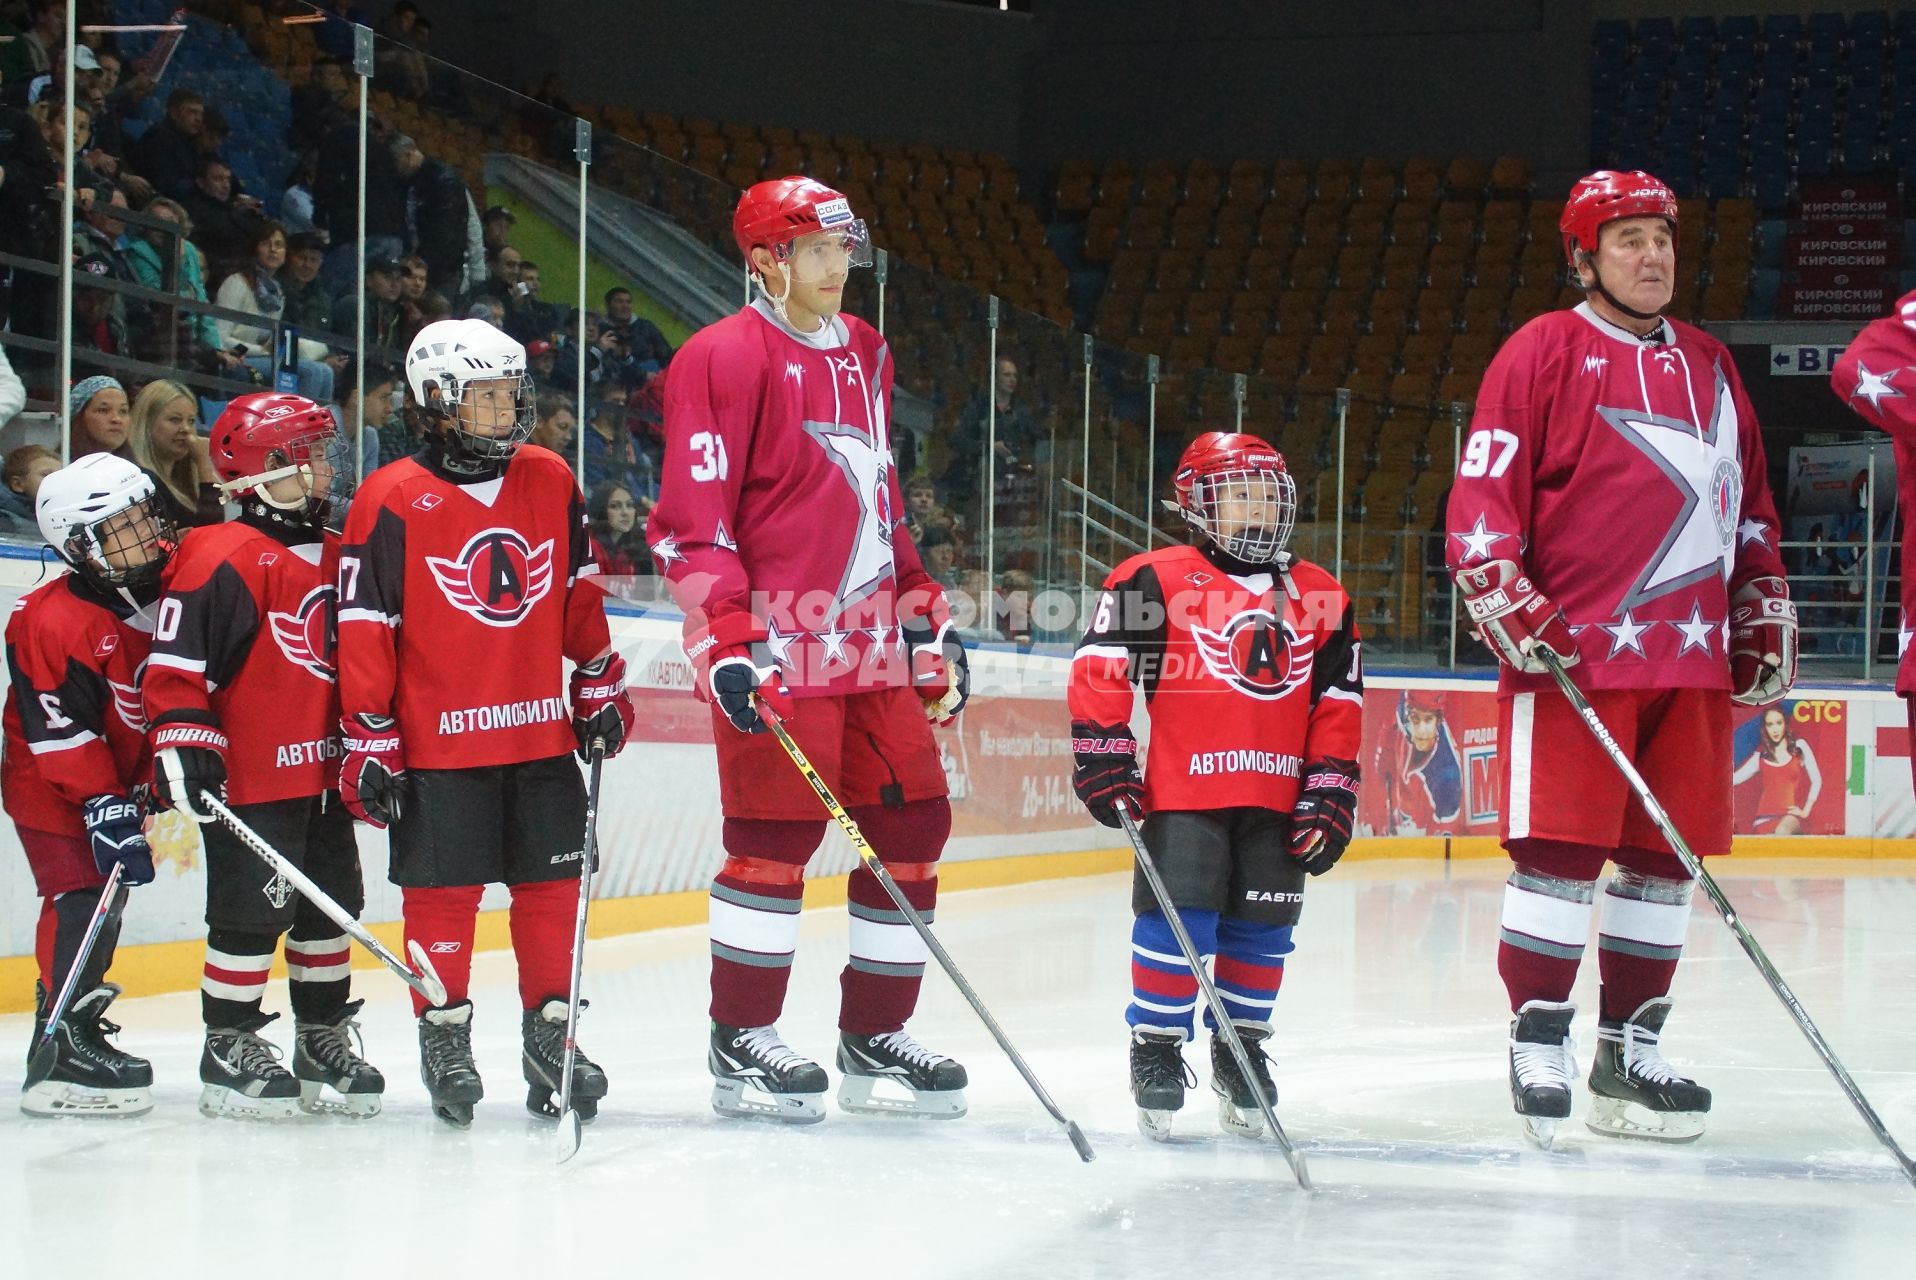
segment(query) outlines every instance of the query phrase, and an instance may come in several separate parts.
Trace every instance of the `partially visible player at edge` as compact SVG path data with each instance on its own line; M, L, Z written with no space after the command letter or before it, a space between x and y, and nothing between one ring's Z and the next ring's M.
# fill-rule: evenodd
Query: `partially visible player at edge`
M340 928L211 814L201 796L209 791L356 918L365 901L353 820L336 796L339 711L333 657L336 540L327 525L343 509L352 478L335 474L328 452L339 432L329 410L296 395L265 392L239 396L224 409L210 431L209 454L225 495L241 506L237 520L189 530L168 568L153 648L143 685L154 763L154 800L197 820L206 857L207 948L200 993L205 1033L200 1110L209 1117L278 1120L306 1111L368 1116L379 1112L385 1079L355 1051L350 944ZM260 1031L279 1015L261 1012L268 974L283 934L296 1037L290 1073Z
M871 261L865 228L840 192L798 176L755 184L737 204L733 233L759 291L749 306L693 335L674 356L667 377L661 494L647 529L654 556L686 614L685 647L699 674L699 693L714 703L726 859L711 888L713 1106L720 1115L820 1121L827 1073L784 1043L777 1032L799 931L804 869L827 829L821 803L769 733L757 709L760 698L790 719L791 733L862 829L917 911L933 917L937 863L952 823L946 782L928 715L947 722L964 703L969 674L943 592L924 569L903 523L905 508L890 459L891 351L870 325L839 312L848 271ZM871 873L861 865L849 880L850 960L842 974L838 1050L842 1108L957 1116L965 1111L963 1066L918 1044L903 1028L915 1007L928 952ZM908 1101L872 1097L879 1080L901 1087Z
M1567 261L1587 300L1524 325L1496 354L1481 388L1448 509L1447 557L1472 623L1504 664L1499 685L1503 842L1515 865L1504 898L1498 962L1514 1014L1509 1059L1512 1100L1533 1140L1547 1146L1571 1108L1575 1066L1569 997L1585 947L1602 868L1613 862L1598 925L1602 993L1587 1125L1598 1134L1687 1142L1702 1135L1711 1092L1675 1070L1659 1051L1694 885L1622 778L1547 673L1537 648L1554 650L1698 856L1728 853L1731 839L1731 705L1774 702L1792 686L1797 624L1778 552L1778 527L1757 420L1724 345L1693 327L1666 317L1676 271L1678 202L1648 173L1598 171L1575 183L1560 221Z
M634 717L622 657L612 648L579 487L563 458L526 441L534 424L533 392L522 345L480 320L457 320L426 325L409 345L405 371L411 394L433 419L424 449L369 475L347 518L340 559L338 660L342 715L341 796L353 814L390 830L390 879L402 888L405 935L431 955L448 991L447 1004L429 1008L417 994L422 1077L440 1118L463 1128L484 1091L472 1053L469 984L476 913L485 884L502 881L511 892L510 928L522 1002L522 1069L533 1114L555 1116L573 955L573 925L585 836L585 790L574 754L613 756L622 748ZM570 1097L588 1120L608 1089L605 1073L582 1053L576 1057Z
M1348 596L1331 573L1287 551L1296 516L1296 487L1276 449L1255 435L1209 432L1190 443L1174 472L1175 508L1192 528L1191 544L1138 554L1115 567L1073 659L1068 683L1077 794L1097 821L1117 827L1120 805L1142 817L1142 836L1198 953L1213 956L1215 981L1267 1099L1277 1097L1266 1046L1307 878L1330 870L1348 847L1356 805L1363 694L1359 637ZM1184 1043L1192 1038L1200 987L1142 871L1134 873L1130 1069L1140 1131L1162 1141L1185 1097ZM1264 1130L1259 1102L1207 1007L1212 1075L1222 1127L1253 1139ZM1152 733L1142 778L1130 725L1134 685L1145 695Z
M42 902L37 928L34 1044L38 1045L52 1002L73 966L113 864L120 864L123 886L151 883L155 869L136 790L148 775L148 753L138 683L151 643L162 572L176 544L151 475L116 455L95 453L47 475L36 498L40 534L69 570L25 594L14 606L5 629L10 682L4 709L5 756L0 759L0 799L13 822ZM24 1089L20 1106L30 1116L135 1116L151 1110L152 1066L107 1039L120 1029L105 1016L121 988L107 981L127 895L123 889L109 912L53 1039L56 1060L48 1078Z

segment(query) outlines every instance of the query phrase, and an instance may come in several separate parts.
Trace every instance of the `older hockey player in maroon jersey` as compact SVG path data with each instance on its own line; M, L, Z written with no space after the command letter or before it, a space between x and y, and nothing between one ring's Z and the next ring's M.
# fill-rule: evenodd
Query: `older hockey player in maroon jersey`
M330 411L297 395L266 392L236 397L211 427L208 452L225 494L240 505L237 520L189 530L170 565L143 691L154 750L154 798L198 821L206 855L207 949L200 989L205 1033L200 1110L211 1118L292 1119L301 1109L367 1116L380 1111L384 1077L355 1051L348 939L336 924L292 888L207 810L201 794L211 791L346 910L357 915L365 899L352 818L332 794L337 779L339 710L333 663L335 540L326 532L331 516L342 510L352 477L336 475L328 454L339 432ZM260 1031L277 1016L261 1011L270 967L283 934L296 1033L290 1073Z
M871 327L839 312L849 268L870 263L866 231L841 193L796 176L754 185L737 204L733 232L760 291L751 305L695 334L675 355L667 379L661 495L647 530L654 555L686 614L685 645L714 708L726 859L711 887L713 1107L723 1116L761 1115L802 1124L822 1119L826 1072L785 1045L776 1031L799 931L804 869L827 828L821 804L761 722L755 698L774 705L917 908L929 920L936 900L936 865L951 826L946 781L927 715L949 718L963 704L968 676L942 591L925 571L902 522L906 508L890 460L891 351ZM928 953L868 870L859 867L850 877L850 959L841 976L840 1105L850 1110L912 1110L945 1118L963 1114L966 1073L957 1062L923 1048L903 1028L916 1003ZM903 1087L910 1102L872 1098L879 1079Z
M1504 665L1499 684L1503 842L1515 864L1504 898L1499 964L1514 1015L1509 1058L1513 1103L1534 1140L1546 1145L1570 1108L1575 1066L1569 997L1584 952L1603 865L1613 863L1598 926L1602 995L1588 1126L1599 1134L1685 1142L1701 1135L1711 1093L1670 1066L1658 1049L1690 907L1692 881L1535 655L1539 645L1557 653L1697 854L1728 853L1731 837L1731 705L1774 702L1794 681L1797 626L1778 553L1778 527L1757 420L1723 344L1664 315L1675 281L1678 202L1648 173L1597 171L1575 184L1560 221L1567 259L1588 300L1529 322L1500 349L1484 379L1449 505L1447 555L1469 617Z
M471 1049L470 965L476 915L485 884L503 881L511 892L510 925L522 1003L522 1069L533 1114L556 1116L573 955L572 938L584 839L586 793L574 754L617 754L634 719L621 656L612 649L579 485L561 457L527 441L534 423L533 394L522 345L481 320L428 324L409 344L405 370L411 394L434 421L424 449L369 476L348 517L340 556L338 661L342 714L341 796L353 814L390 829L390 879L402 888L406 937L432 955L449 992L447 1005L428 1008L416 994L423 1077L440 1118L463 1128L484 1092ZM609 1088L604 1072L581 1053L575 1060L570 1099L590 1119ZM568 693L564 662L575 663Z
M1176 508L1193 528L1192 544L1135 555L1112 571L1071 666L1069 689L1077 794L1098 822L1117 827L1120 804L1143 812L1142 834L1199 954L1215 955L1214 977L1268 1099L1277 1098L1265 1049L1307 877L1330 870L1349 845L1356 802L1362 706L1360 643L1348 596L1331 573L1287 551L1296 515L1295 487L1277 450L1256 435L1209 432L1191 442L1174 473ZM1134 876L1130 1066L1141 1131L1165 1139L1186 1091L1182 1045L1193 1036L1199 985L1141 871ZM1263 1130L1257 1097L1213 1024L1211 1042L1212 1082L1224 1128L1254 1138ZM1130 725L1134 686L1143 693L1152 731L1142 778Z
M5 755L0 760L0 799L13 822L42 903L36 934L35 1044L53 1001L78 958L85 933L116 862L126 886L152 882L154 869L141 806L134 793L147 776L148 761L139 685L151 642L163 569L174 549L175 534L164 516L153 477L119 456L97 453L47 475L36 498L36 518L42 537L69 570L25 594L11 610L5 637L10 682L4 710ZM53 1038L55 1057L49 1076L22 1091L21 1109L37 1116L134 1116L152 1109L150 1062L121 1051L108 1037L119 1029L104 1016L121 988L105 980L120 932L120 902L109 911Z
M1839 358L1831 380L1836 394L1858 414L1890 435L1895 456L1903 565L1916 567L1916 291L1901 297L1891 314L1868 324ZM1916 572L1908 567L1901 573L1897 692L1906 701L1912 772L1916 778L1916 660L1910 640L1916 621Z

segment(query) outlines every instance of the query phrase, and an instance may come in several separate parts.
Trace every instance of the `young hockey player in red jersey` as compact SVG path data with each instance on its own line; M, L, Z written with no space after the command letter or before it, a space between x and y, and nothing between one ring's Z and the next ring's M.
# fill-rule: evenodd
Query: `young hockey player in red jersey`
M161 574L174 543L150 475L117 456L97 453L47 475L36 498L37 520L42 536L71 571L33 589L15 605L5 631L10 683L4 711L4 759L0 761L0 797L15 826L43 903L36 935L36 1045L54 998L71 969L114 863L121 864L123 885L149 884L155 873L135 790L147 774L145 731L138 685L150 644ZM49 1077L23 1091L21 1109L31 1115L131 1116L151 1110L152 1067L106 1039L119 1029L104 1016L121 989L105 980L120 929L124 891L104 923L53 1040L57 1057Z
M1214 977L1267 1097L1277 1099L1265 1047L1307 876L1329 871L1348 847L1355 812L1362 705L1360 642L1349 598L1329 572L1286 551L1296 515L1295 486L1275 448L1252 434L1209 432L1191 442L1175 471L1176 508L1193 528L1193 544L1135 555L1112 571L1071 666L1068 693L1078 796L1098 822L1116 828L1120 805L1142 816L1142 835L1199 954L1215 956ZM1199 985L1141 871L1133 886L1131 1084L1142 1132L1163 1140L1186 1095L1183 1044L1193 1036ZM1264 1129L1258 1101L1207 1009L1214 1088L1224 1129L1254 1138ZM1141 778L1132 731L1133 685L1144 693L1152 731Z
M511 892L510 925L523 1005L523 1070L533 1114L556 1116L585 825L585 791L575 754L617 754L634 718L621 656L612 649L579 486L562 458L526 441L535 422L523 346L480 320L428 324L410 343L405 370L412 396L435 418L425 449L368 476L349 513L340 556L338 662L344 738L339 790L352 813L390 830L390 879L402 888L406 938L432 954L449 993L445 1007L428 1007L416 996L423 1072L437 1115L458 1127L468 1125L483 1088L471 1051L470 965L476 915L485 883L504 882ZM570 1098L588 1120L608 1090L605 1073L581 1053L576 1057ZM564 661L575 663L568 697Z
M327 455L338 432L329 410L293 394L255 393L232 400L210 430L209 453L225 493L240 503L238 520L188 531L169 567L143 690L153 752L154 800L198 820L207 866L207 952L200 989L205 1032L200 1110L210 1117L275 1120L328 1109L366 1117L380 1111L383 1076L354 1051L349 944L341 929L248 848L204 806L202 793L211 792L354 916L364 905L363 885L352 819L336 798L338 702L332 660L334 563L326 527L352 477L336 475ZM268 974L283 934L296 1030L291 1073L259 1031L279 1015L261 1012Z
M1731 705L1774 702L1793 682L1796 640L1758 424L1724 345L1663 314L1675 280L1679 206L1667 188L1646 173L1597 171L1575 184L1560 221L1570 267L1589 296L1580 306L1531 320L1502 347L1486 374L1448 508L1448 559L1471 619L1504 664L1499 687L1503 842L1515 864L1505 895L1498 963L1515 1015L1509 1053L1512 1099L1533 1139L1545 1145L1570 1109L1574 1067L1570 1000L1605 862L1614 863L1598 925L1602 994L1589 1127L1600 1134L1686 1142L1701 1134L1711 1094L1667 1064L1658 1048L1690 907L1692 881L1534 653L1538 645L1555 651L1698 855L1728 853L1731 837Z
M1836 395L1863 417L1891 435L1894 451L1903 565L1916 567L1916 291L1903 296L1889 315L1869 323L1844 352L1831 377ZM1912 770L1916 772L1916 656L1909 639L1916 624L1916 572L1906 568L1900 576L1901 610L1898 672L1895 687L1907 707Z
M686 616L685 647L714 706L726 859L711 888L713 1108L723 1115L762 1115L802 1123L822 1119L826 1072L782 1043L774 1024L782 1008L799 929L804 868L827 828L821 804L761 721L754 699L773 704L921 914L933 916L937 862L951 826L945 776L927 717L956 715L969 679L943 596L902 527L905 507L890 461L891 351L871 327L839 311L848 268L870 262L865 229L841 194L804 177L757 183L737 204L733 232L761 293L748 307L694 335L674 356L667 379L661 495L647 530L654 554ZM921 1047L903 1028L915 1007L928 953L871 873L861 866L850 880L851 955L841 979L839 1104L849 1110L913 1110L946 1118L963 1114L966 1073L959 1063ZM883 1078L905 1088L909 1104L872 1100L872 1084Z

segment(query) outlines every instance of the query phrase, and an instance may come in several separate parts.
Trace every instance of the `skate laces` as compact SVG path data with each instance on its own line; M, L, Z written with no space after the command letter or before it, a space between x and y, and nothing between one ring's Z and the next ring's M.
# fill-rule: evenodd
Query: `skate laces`
M1168 1037L1147 1035L1133 1037L1133 1061L1145 1084L1178 1083L1189 1089L1197 1086L1196 1074L1182 1056L1182 1040Z
M781 1072L793 1067L810 1064L808 1060L785 1044L777 1033L775 1026L766 1026L742 1030L733 1043L761 1061L773 1071Z
M1622 1045L1622 1067L1625 1075L1638 1077L1652 1084L1663 1085L1691 1082L1675 1070L1661 1054L1659 1033L1637 1023L1625 1023L1619 1029L1600 1028L1600 1037Z
M1519 1081L1524 1084L1569 1090L1577 1073L1574 1054L1574 1041L1567 1036L1561 1043L1556 1044L1516 1041L1512 1042L1513 1062Z
M235 1031L227 1033L233 1036L233 1044L223 1056L237 1070L258 1075L271 1075L283 1072L279 1064L282 1055L278 1047L253 1032Z
M435 1033L424 1037L425 1054L435 1074L443 1074L443 1069L449 1067L473 1068L471 1045L471 1023L467 1021L451 1023L428 1023Z
M930 1068L949 1060L947 1056L931 1051L917 1042L905 1031L901 1030L868 1039L871 1048L888 1050L912 1066L922 1068Z
M363 1035L356 1020L350 1017L337 1024L319 1023L306 1025L299 1030L309 1055L331 1068L349 1067L364 1061Z

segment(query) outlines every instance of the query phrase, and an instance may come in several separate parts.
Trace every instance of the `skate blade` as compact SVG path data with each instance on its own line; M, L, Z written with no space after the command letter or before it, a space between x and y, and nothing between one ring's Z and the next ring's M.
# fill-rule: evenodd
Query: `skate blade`
M779 1123L805 1125L820 1123L826 1115L821 1094L771 1094L752 1082L728 1078L717 1078L714 1082L711 1104L716 1114L727 1118L764 1119Z
M1658 1112L1633 1102L1593 1094L1585 1127L1600 1136L1678 1144L1694 1142L1704 1134L1707 1112Z
M1154 1141L1163 1142L1168 1141L1172 1135L1174 1111L1139 1108L1136 1113L1136 1123L1141 1134Z
M344 1093L328 1082L300 1080L299 1109L310 1115L333 1115L357 1119L379 1115L384 1104L380 1093Z
M23 1089L20 1107L23 1113L38 1118L76 1117L95 1118L134 1118L150 1112L154 1105L150 1090L145 1088L105 1089L47 1080Z
M1263 1136L1265 1128L1261 1110L1254 1108L1248 1111L1238 1107L1228 1096L1218 1096L1218 1119L1220 1126L1226 1133L1250 1140L1257 1140Z
M298 1118L300 1112L300 1097L249 1097L223 1086L209 1084L204 1087L198 1105L200 1113L210 1119L225 1119L246 1121L277 1122Z
M1562 1122L1556 1117L1524 1116L1523 1119L1526 1137L1541 1150L1548 1151L1552 1150L1558 1125Z
M932 1119L957 1119L967 1114L968 1103L963 1089L943 1091L914 1090L895 1080L887 1081L882 1077L848 1075L842 1077L837 1099L839 1107L847 1113L909 1115ZM904 1098L875 1092L882 1082L894 1085L906 1094Z

